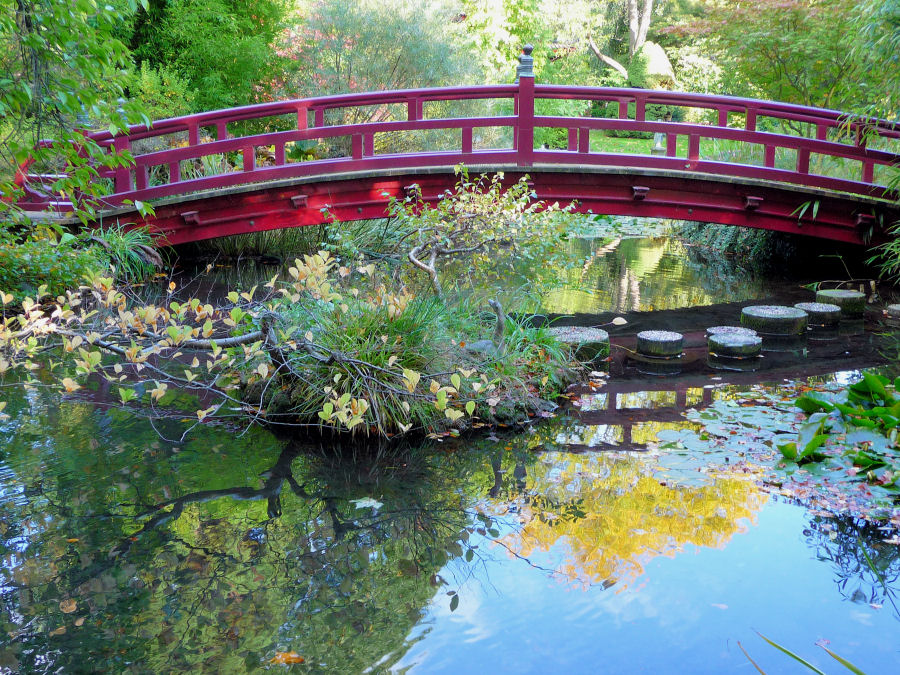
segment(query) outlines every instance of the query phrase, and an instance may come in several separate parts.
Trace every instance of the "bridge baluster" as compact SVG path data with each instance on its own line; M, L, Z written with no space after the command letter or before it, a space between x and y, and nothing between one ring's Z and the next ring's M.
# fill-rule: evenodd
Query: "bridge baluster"
M635 121L641 122L645 121L646 117L646 100L642 97L635 99Z
M297 130L304 130L308 128L308 107L305 105L297 105Z
M418 121L423 119L423 103L421 99L415 98L417 99L412 99L407 102L407 117L408 121Z
M216 123L216 128L217 140L227 140L228 138L227 123L223 121Z
M590 152L590 128L579 128L578 133L578 152L582 154L586 154Z
M688 159L691 161L697 161L700 157L700 134L690 134L689 138L688 155Z
M133 190L130 170L126 167L119 167L115 170L114 185L114 189L116 193L123 193ZM130 149L130 139L126 136L117 136L114 141L113 145L117 153Z
M135 166L135 172L136 190L142 190L147 189L149 182L148 167L144 165Z
M199 145L199 128L198 123L194 122L189 124L188 129L188 139L189 145L194 146Z
M175 161L168 164L169 174L169 183L175 183L180 182L181 178L180 173L180 161Z
M728 109L719 109L718 114L718 126L723 127L728 127Z
M764 148L764 165L769 168L775 168L775 162L776 148L774 145L770 145L766 144Z
M473 152L473 129L470 127L463 127L461 130L461 152L464 154L468 154Z
M285 141L281 141L274 144L274 161L276 166L282 166L286 164L285 155Z
M745 129L748 131L756 131L757 114L756 110L748 108L746 111L746 118Z
M870 184L874 183L874 163L870 161L862 161L862 182Z
M797 172L801 174L809 174L810 156L810 150L807 148L799 148L797 151Z
M250 172L255 170L255 150L253 146L245 146L241 149L243 160L243 172Z

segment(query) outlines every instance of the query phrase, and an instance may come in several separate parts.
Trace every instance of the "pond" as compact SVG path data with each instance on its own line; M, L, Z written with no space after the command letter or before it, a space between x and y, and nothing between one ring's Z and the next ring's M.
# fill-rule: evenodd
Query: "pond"
M682 246L669 238L625 238L573 243L585 265L570 269L567 288L548 290L531 310L575 316L570 321L587 325L623 315L629 323L613 330L614 354L609 373L599 374L554 416L524 431L392 449L287 440L260 428L244 430L210 426L182 441L179 421L141 421L97 399L59 398L39 389L6 395L8 417L0 426L0 673L317 672L566 672L756 672L745 652L767 673L804 672L801 666L760 638L769 637L831 673L844 671L817 643L872 673L900 672L900 550L895 531L865 518L864 510L828 511L816 492L782 486L771 479L772 436L798 416L789 401L802 387L836 387L859 378L861 369L883 364L873 332L859 328L768 353L757 372L714 371L699 354L705 326L736 322L741 303L809 300L798 281L758 278L723 262L714 269L692 262ZM647 376L626 354L635 330L666 327L686 333L688 354L682 374L666 377Z

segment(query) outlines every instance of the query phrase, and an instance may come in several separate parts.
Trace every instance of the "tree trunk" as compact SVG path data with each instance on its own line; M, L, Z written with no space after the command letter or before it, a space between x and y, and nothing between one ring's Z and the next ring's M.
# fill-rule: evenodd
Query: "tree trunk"
M647 35L652 14L653 4L653 0L627 0L628 23L629 29L629 57L633 58L634 55L646 41ZM642 4L639 10L639 2Z

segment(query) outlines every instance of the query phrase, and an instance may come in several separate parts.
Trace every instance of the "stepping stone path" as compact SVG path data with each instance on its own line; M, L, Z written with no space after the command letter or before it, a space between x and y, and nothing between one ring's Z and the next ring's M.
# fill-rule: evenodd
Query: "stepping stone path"
M732 334L725 333L708 336L708 347L710 354L721 357L738 358L747 358L759 356L762 349L762 338L755 335Z
M808 313L808 322L810 325L823 326L835 326L840 322L841 314L841 307L835 304L818 302L809 302L805 303L798 303L793 306Z
M755 330L762 334L773 335L796 335L804 333L807 329L808 317L806 312L795 307L767 305L745 307L741 314L741 322L742 326Z
M891 304L886 307L886 312L887 318L889 323L896 324L900 324L900 304Z
M576 358L582 361L590 362L606 358L609 354L610 348L609 335L607 331L597 328L573 326L553 327L547 329L549 333L562 343L571 347Z
M864 293L857 291L841 289L827 289L816 291L816 303L825 303L837 305L840 307L843 316L853 316L858 317L864 314L866 298Z
M637 344L636 351L644 356L669 359L681 356L684 345L684 337L681 333L666 331L651 330L639 332L637 336Z

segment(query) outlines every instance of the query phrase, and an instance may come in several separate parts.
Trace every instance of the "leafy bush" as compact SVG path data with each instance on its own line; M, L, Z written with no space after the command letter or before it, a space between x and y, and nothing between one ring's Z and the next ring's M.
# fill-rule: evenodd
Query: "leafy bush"
M57 296L82 285L89 276L115 268L119 280L131 282L147 279L162 261L153 247L153 240L146 231L138 229L127 230L119 226L75 235L50 226L38 226L28 231L20 231L0 226L0 289L18 298L38 295L38 288L45 287L42 294Z
M18 298L26 296L34 297L41 286L46 287L45 293L55 296L64 294L66 290L77 288L89 273L105 268L109 262L98 247L83 248L83 242L71 234L61 234L48 227L39 227L24 237L20 237L6 228L0 228L0 289Z
M675 74L668 57L662 47L653 42L646 41L633 57L628 67L628 80L631 86L647 89L673 88L675 84Z
M156 68L152 67L148 62L143 61L135 76L135 81L132 87L133 98L140 102L151 121L189 114L194 110L194 104L197 94L178 73L162 65Z

